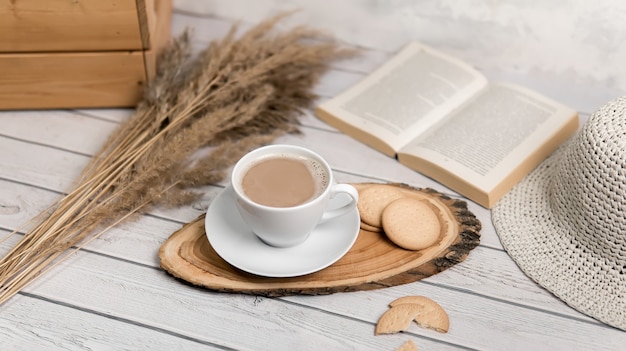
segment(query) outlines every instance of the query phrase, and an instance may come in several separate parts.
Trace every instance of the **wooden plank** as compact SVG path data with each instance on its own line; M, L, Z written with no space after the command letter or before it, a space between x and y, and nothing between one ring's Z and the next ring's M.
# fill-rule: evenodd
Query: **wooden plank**
M98 151L107 138L118 126L118 122L86 116L70 110L56 110L52 112L37 110L35 111L13 111L2 114L2 126L0 130L0 134L23 141L39 144L82 154L93 155ZM52 130L75 131L71 133L51 133ZM84 111L102 111L93 109Z
M135 0L83 0L79 1L57 0L29 0L9 1L1 1L0 8L0 52L35 52L58 51L93 51L116 50L138 50L143 48Z
M592 322L591 318L585 316L566 305L523 275L505 252L479 247L468 256L467 260L428 280L431 284L444 289L463 290L464 292L552 313ZM182 225L170 221L187 222L197 217L203 212L194 205L177 211L155 211L151 213L171 220L143 216L135 222L114 228L88 245L88 250L120 258L127 261L145 264L156 268L160 265L154 254L171 233L178 229ZM18 228L32 218L40 213L60 195L48 191L0 180L0 191L4 196L0 201L0 227L12 229ZM289 298L318 309L339 311L350 305L350 295L337 294L333 297L316 300ZM213 187L205 192L207 203L220 192L220 188Z
M108 108L104 109L77 109L72 112L78 114L85 116L95 117L95 118L109 121L115 123L120 123L130 118L134 114L135 110L134 108L127 108L123 109L117 108ZM49 115L53 115L54 112L49 114Z
M223 350L223 348L145 327L125 321L109 318L65 305L61 305L28 296L16 296L13 301L4 306L0 320L0 343L3 350L79 350L83 349L126 350L164 349L169 350Z
M137 11L138 23L140 31L142 46L143 49L150 49L150 43L151 39L150 30L150 21L149 16L153 15L148 13L154 11L154 0L136 0L136 5Z
M469 255L469 261L475 264L463 264L451 270L459 274L446 273L442 282L453 287L458 287L498 298L566 313L574 311L555 300L544 290L539 288L520 272L506 254L500 251L496 256L478 252ZM0 138L0 177L15 179L58 191L66 190L72 180L73 174L77 174L88 161L87 157L14 140ZM45 133L48 123L38 123L32 118L28 124L38 141L68 149L77 148L77 151L86 152L94 149L92 145L103 141L98 137L85 138L81 136L82 132L94 135L95 128L106 128L106 124L94 119L94 126L90 126L89 119L71 119L73 123L59 123L66 132ZM58 195L54 194L49 197L41 193L30 191L18 185L8 183L0 188L6 199L2 206L5 210L20 209L19 215L13 216L8 214L0 218L0 226L14 229L43 210L39 203L50 204ZM176 211L159 212L161 216L182 222L187 222L201 214L218 192L217 188L205 192L205 197L199 204ZM495 247L498 239L490 225L489 211L483 211L481 220L485 225L481 247ZM159 235L162 224L148 227L149 221L142 223L132 230L142 233L145 229L159 240L165 240L174 229ZM6 131L15 137L26 138L23 133L28 132L12 126L18 119L6 119L8 123ZM343 174L337 174L341 182L358 182L369 181L364 177L347 177ZM153 241L147 241L152 246L145 251L154 253L159 249ZM394 169L390 165L386 166L380 162L380 168ZM116 234L125 235L124 230L113 230ZM133 243L133 247L142 247L146 244L137 245ZM523 287L519 292L512 287ZM143 259L130 256L126 259ZM180 212L172 216L172 212ZM42 155L36 157L27 155ZM321 134L322 139L328 140Z
M168 331L180 337L211 345L221 345L222 349L273 350L343 350L347 349L370 350L392 350L410 337L426 349L441 350L455 350L454 346L414 335L393 335L386 337L375 337L372 322L360 320L348 320L334 314L307 308L303 311L299 306L284 301L246 296L209 293L181 283L157 269L129 263L125 261L94 254L80 252L51 271L48 278L39 280L26 288L23 292L42 299L94 313L87 319L89 323L100 315L116 320L129 321L131 325L141 325L147 329ZM58 316L52 316L38 323L42 329L48 323L58 323ZM150 346L144 345L138 349L162 349L161 345ZM7 243L0 243L0 255L8 249ZM126 338L133 339L139 338L129 330ZM21 297L11 300L10 304L20 303ZM272 338L260 338L259 335L272 335ZM15 323L25 323L15 316ZM16 344L22 346L22 341L17 339ZM48 310L53 311L55 306L48 306ZM30 348L16 347L21 350Z
M475 294L577 318L591 320L554 297L525 276L509 258L505 252L479 246L473 250L466 261L449 269L445 274L439 274L428 280L437 285L463 290ZM147 262L156 268L159 264L154 258L160 244L167 239L170 233L178 229L182 225L143 216L138 222L114 228L107 234L88 245L88 249L135 262ZM60 196L57 193L0 180L0 193L4 195L0 200L0 227L16 229L40 213ZM205 191L205 197L195 205L173 210L156 210L151 213L162 218L181 223L188 222L200 216L210 202L222 189L215 187L211 187ZM330 307L334 302L313 303L316 308ZM343 302L347 305L349 301L337 300L337 309ZM129 240L119 240L126 237Z
M142 51L126 52L31 54L0 54L0 109L8 109L69 108L114 106L123 107L135 105L140 98L141 88L146 80Z
M144 58L146 74L148 80L152 79L156 72L157 59L159 54L169 41L173 6L171 0L145 0L145 12L147 23L147 30L143 36L145 50L144 51ZM143 28L141 33L144 33Z
M477 335L481 335L480 330L500 330L499 333L504 333L504 330L509 330L513 327L520 331L520 334L525 335L532 329L531 321L537 321L546 333L550 333L549 323L553 323L557 326L562 324L559 317L547 316L544 314L534 314L533 316L519 317L519 307L507 307L503 310L500 308L488 309L490 313L471 310L465 310L465 307L459 307L463 304L480 306L484 306L483 302L476 302L482 300L477 300L471 296L461 299L457 296L459 289L464 290L464 284L456 284L453 290L458 292L454 294L445 293L447 290L440 287L429 288L430 284L425 287L421 285L417 287L413 285L409 285L398 288L385 289L379 293L373 295L351 294L345 294L336 295L329 299L322 298L316 299L310 299L306 298L293 300L299 304L310 304L317 310L328 310L333 311L333 314L349 315L350 313L354 313L349 306L359 305L363 307L356 311L356 316L368 315L371 320L375 319L376 313L369 313L372 311L377 311L376 308L380 309L384 304L383 302L388 299L390 301L392 296L396 295L420 293L421 294L427 293L431 296L437 296L437 301L445 301L447 309L451 306L449 301L460 300L459 305L453 309L460 309L455 314L454 321L460 318L466 321L460 324L455 324L462 334L454 336L456 340L465 340L472 343L471 346L477 346L487 347L492 342L496 342L494 345L504 346L503 341L494 341L484 338L479 338L479 344L473 344ZM127 252L128 257L139 262L145 262L150 260L143 261L139 256L137 249L137 242L133 239L127 240L118 234L124 234L120 232L113 236L107 237L98 245L107 244L122 247L133 247L135 253ZM155 248L159 240L163 240L163 235L168 235L156 226L145 227L146 222L140 224L134 229L129 230L128 233L132 235L135 231L141 230L147 233L153 232L156 237L154 241L143 249L139 250L145 258L152 252L153 256L154 250L149 250L149 245ZM465 275L474 278L484 276L489 276L489 269L496 271L500 269L496 261L493 268L489 268L485 267L485 259L475 261L475 266L470 274L466 272ZM533 335L537 335L537 331L533 331L530 336L521 338L518 336L516 340L520 348L527 346L532 345ZM87 290L93 287L77 287L78 291L73 296L79 295L90 296L94 296L88 291L100 291L100 289ZM494 286L487 286L487 290L502 292L504 296L508 295L512 288L494 288ZM129 286L122 282L122 289L127 288L143 293L143 282L136 286ZM605 338L609 349L611 340L619 342L618 335L609 335ZM49 151L35 152L31 151L32 154L41 154L44 158L55 152L50 149ZM212 294L205 292L195 297L190 297L186 303L200 299L204 300L203 294ZM569 329L581 323L570 321L568 322L563 322ZM70 285L74 278L70 275L67 280L64 279L65 283L59 282L60 285ZM118 293L113 295L115 299L126 300L125 296ZM104 245L102 249L109 254L117 255ZM156 282L147 285L152 287L156 286L160 286L166 282L164 281L160 283ZM168 299L177 300L179 295L173 292L173 295L168 297ZM105 302L98 307L108 311L108 304ZM53 281L57 279L59 275L55 274L50 278L44 280ZM124 271L125 273L131 266L123 269L120 265L118 272ZM543 334L539 334L542 340L546 340L549 336ZM199 317L193 317L196 323L201 323ZM80 125L76 125L74 133L80 130ZM472 323L478 323L480 326L471 328ZM15 149L15 147L0 148L0 149L5 150ZM169 328L175 328L179 325L169 324ZM103 276L97 275L96 281L99 281ZM518 283L513 282L510 286L519 286ZM96 297L102 294L107 295L103 292L97 292ZM543 323L545 318L551 319L547 323ZM592 328L587 325L583 324L582 328ZM136 311L132 311L131 316L137 315ZM469 317L478 313L478 318ZM420 332L422 331L412 329L411 332ZM142 274L132 275L139 278ZM108 277L110 273L106 273L103 277ZM513 319L506 322L508 316ZM592 333L591 329L587 329L587 333ZM568 343L563 343L564 347L568 347ZM522 316L529 311L521 312ZM145 239L149 239L149 235L145 235ZM123 281L134 280L124 278ZM147 318L147 313L145 316L139 318ZM484 284L476 284L481 287ZM131 298L134 301L139 298ZM210 309L212 308L206 305L206 308ZM245 318L253 318L253 316L249 316ZM472 333L476 336L470 337ZM59 131L50 134L57 134ZM128 317L122 314L123 318ZM599 332L603 333L604 328ZM504 260L507 256L502 256ZM163 287L169 289L167 285ZM517 272L518 277L521 273ZM82 303L89 304L86 301ZM499 277L496 282L500 281ZM534 302L531 306L535 306ZM203 306L202 310L206 310ZM491 319L495 320L492 323ZM561 331L559 326L559 332Z
M340 133L329 132L313 128L303 128L306 137L295 135L288 135L281 137L276 141L312 148L325 157L336 171L344 171L348 174L357 173L362 176L358 181L365 181L362 179L370 176L369 180L405 183L417 187L431 187L437 190L455 196L452 192L435 181L405 167L386 156ZM56 157L49 157L40 159L36 157L18 156L12 161L10 157L0 158L0 165L5 163L1 161L6 160L5 170L17 168L20 173L37 166L57 170L51 174L47 171L40 175L32 174L33 180L40 179L48 179L49 184L57 184L59 191L67 190L73 179L88 162L87 157L76 155L60 155ZM484 226L481 239L481 245L502 249L501 244L492 226ZM483 223L492 223L489 211L473 203L469 203L470 209ZM29 144L23 144L23 146L10 148L23 155L27 155L34 146ZM103 142L105 136L99 135L90 140L99 145ZM68 131L67 135L58 136L60 140L78 138ZM338 175L338 181L354 181L344 175ZM5 174L4 170L0 166L0 174ZM93 145L88 148L94 150ZM40 182L35 184L44 186ZM35 151L33 155L39 154Z
M242 348L283 350L294 349L318 350L323 349L333 350L346 349L347 345L360 350L392 350L398 341L416 337L424 349L441 349L446 345L456 347L462 346L483 350L488 349L503 350L515 345L518 350L538 350L547 344L556 345L563 349L589 349L618 350L626 341L626 334L619 330L514 305L507 303L426 284L416 283L363 293L338 294L349 302L330 312L316 308L303 308L301 303L331 301L322 297L300 297L292 303L285 303L280 299L213 293L200 290L172 279L159 270L103 256L81 252L52 270L46 279L39 279L24 291L50 300L69 304L120 319L139 321L149 327L167 330L181 330L186 335L210 343L226 344L236 349ZM447 335L411 325L407 333L385 336L374 336L374 326L379 317L387 308L387 304L395 298L411 294L419 294L431 297L441 304L450 316L451 326ZM273 335L261 340L258 335ZM356 318L341 317L352 313ZM428 346L427 339L435 342ZM328 295L333 300L337 295ZM495 338L498 334L507 336Z

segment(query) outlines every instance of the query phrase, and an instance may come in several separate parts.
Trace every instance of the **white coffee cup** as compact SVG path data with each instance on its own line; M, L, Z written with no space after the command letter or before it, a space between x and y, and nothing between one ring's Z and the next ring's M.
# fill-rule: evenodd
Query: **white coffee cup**
M269 145L254 150L243 156L234 166L231 176L231 183L235 198L238 211L243 219L254 233L268 245L279 247L289 247L297 245L305 241L316 226L322 222L348 213L356 208L358 197L358 192L353 186L346 184L335 184L331 168L321 156L310 150L302 147L291 145ZM287 207L278 207L261 204L252 200L246 193L243 186L244 178L252 167L270 159L278 158L299 159L313 164L311 173L316 181L321 185L316 194L302 203ZM329 210L327 207L329 200L339 193L346 193L351 200L340 208ZM292 174L280 173L281 177Z

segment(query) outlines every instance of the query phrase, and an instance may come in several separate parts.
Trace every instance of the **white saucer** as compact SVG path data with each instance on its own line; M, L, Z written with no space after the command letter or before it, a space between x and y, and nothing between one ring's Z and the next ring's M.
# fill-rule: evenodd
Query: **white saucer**
M304 275L318 271L331 265L347 253L354 243L359 232L360 217L357 209L344 215L332 219L317 226L304 243L288 248L276 248L263 243L244 223L238 212L231 187L228 187L214 199L207 212L205 220L205 228L208 240L219 256L232 265L247 272L262 276L273 277L291 277ZM329 208L338 207L350 200L340 194L329 201Z

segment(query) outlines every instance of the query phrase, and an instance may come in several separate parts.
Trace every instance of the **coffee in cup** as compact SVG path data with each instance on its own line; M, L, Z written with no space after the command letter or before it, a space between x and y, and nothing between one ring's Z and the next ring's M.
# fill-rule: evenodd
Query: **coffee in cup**
M261 240L270 245L280 247L288 247L302 243L319 223L354 210L358 199L358 194L355 188L346 184L334 184L331 168L323 158L313 151L293 145L270 145L253 150L238 161L232 172L231 181L239 213L250 228ZM346 193L351 200L339 209L330 210L326 209L329 199L340 193Z
M329 177L324 168L317 160L294 154L286 154L282 155L268 155L250 164L249 168L245 170L241 185L244 193L251 201L263 205L273 207L290 207L303 204L319 196L327 186Z

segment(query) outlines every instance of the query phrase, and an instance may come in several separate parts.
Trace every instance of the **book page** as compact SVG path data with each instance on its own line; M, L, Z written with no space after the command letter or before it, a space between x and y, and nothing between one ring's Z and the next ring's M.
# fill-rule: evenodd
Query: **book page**
M476 70L467 64L417 43L411 43L377 70L349 90L319 107L329 114L361 130L382 140L397 150L448 113L481 90L487 85L486 79Z
M511 85L501 84L490 86L486 91L428 132L405 147L401 152L417 156L439 166L461 177L468 182L487 192L500 183L514 168L525 160L528 155L542 146L577 113L573 110L526 89Z

